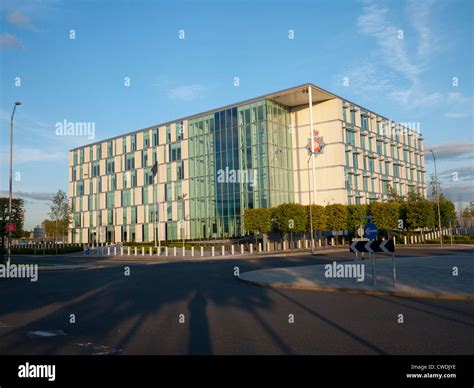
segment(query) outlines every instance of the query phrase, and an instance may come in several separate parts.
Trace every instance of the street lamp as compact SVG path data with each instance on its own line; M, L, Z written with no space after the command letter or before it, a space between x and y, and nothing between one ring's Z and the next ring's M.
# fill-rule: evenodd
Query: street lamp
M11 223L12 221L12 164L13 130L13 123L15 111L17 106L21 105L21 102L17 101L14 105L11 117L10 126L10 158L9 181L9 210L8 214L9 214L8 218L9 218L8 222ZM9 226L8 235L8 251L7 264L10 264L11 260L11 229Z
M435 176L436 184L437 207L438 213L438 225L440 233L440 246L443 247L443 233L441 228L441 224L440 203L439 184L438 180L436 164L436 160L435 155L433 149L428 150L432 155L434 163Z

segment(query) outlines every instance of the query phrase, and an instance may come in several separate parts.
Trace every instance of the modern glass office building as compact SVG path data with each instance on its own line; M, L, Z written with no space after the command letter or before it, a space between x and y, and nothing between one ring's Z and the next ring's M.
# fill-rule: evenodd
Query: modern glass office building
M412 190L426 191L424 162L423 139L417 128L399 124L311 84L292 88L80 147L70 151L69 195L73 215L69 238L71 242L150 242L157 238L162 240L219 238L245 235L242 218L245 208L272 207L287 202L327 204L332 203L354 204L387 199L389 185L400 195ZM313 119L312 126L325 141L324 152L315 159L315 175L313 180L308 147L311 137L311 105ZM158 172L154 177L152 169L156 162Z

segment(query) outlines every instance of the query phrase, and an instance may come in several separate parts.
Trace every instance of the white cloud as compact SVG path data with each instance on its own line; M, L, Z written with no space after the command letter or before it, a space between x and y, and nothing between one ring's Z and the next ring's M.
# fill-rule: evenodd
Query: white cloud
M8 14L7 18L8 22L20 28L26 29L32 31L36 31L36 29L33 25L28 17L19 11L17 10L16 10Z
M364 91L378 91L370 85L378 85L382 88L386 88L387 94L393 101L406 108L413 109L438 105L443 101L443 93L426 91L421 82L420 77L430 63L431 55L436 49L436 43L430 28L430 22L429 17L432 6L432 1L409 1L406 10L410 25L417 33L418 37L407 39L407 26L393 17L389 9L370 2L365 3L362 14L358 18L357 25L360 33L374 39L377 49L372 53L371 58L380 58L382 64L393 72L390 76L390 82L387 81L386 73L379 70L371 72L372 79L368 89L361 86ZM417 47L414 54L408 50L408 42ZM401 32L404 38L400 38ZM378 82L375 78L379 78Z
M465 141L461 142L448 142L430 146L430 145L425 146L426 157L426 161L430 161L432 159L428 154L431 149L434 151L436 159L451 159L468 158L472 160L472 155L474 152L474 142L470 141Z
M5 32L0 35L0 47L8 47L23 48L23 44L13 35L7 32Z
M202 96L202 94L205 89L202 85L196 84L188 85L176 87L169 90L168 93L169 98L173 100L189 101L194 100Z
M14 145L13 150L13 164L22 164L31 162L50 161L66 161L68 157L68 151L66 150L63 152L53 152L49 150L37 148L29 147L18 146ZM1 161L3 165L9 163L9 147L3 147Z

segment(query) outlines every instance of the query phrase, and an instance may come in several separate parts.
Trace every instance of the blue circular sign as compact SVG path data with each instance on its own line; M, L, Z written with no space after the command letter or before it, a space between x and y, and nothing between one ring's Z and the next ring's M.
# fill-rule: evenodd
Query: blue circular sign
M364 234L366 237L367 238L372 240L376 238L378 234L378 229L376 225L372 223L368 223L365 227L364 230Z

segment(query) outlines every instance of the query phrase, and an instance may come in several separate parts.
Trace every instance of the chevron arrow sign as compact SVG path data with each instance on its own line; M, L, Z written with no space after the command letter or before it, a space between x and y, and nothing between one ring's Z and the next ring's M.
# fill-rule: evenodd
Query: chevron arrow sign
M351 243L350 248L350 252L356 253L363 252L367 252L372 253L376 252L387 253L393 253L395 250L395 246L393 240L389 240L375 241L355 241Z

